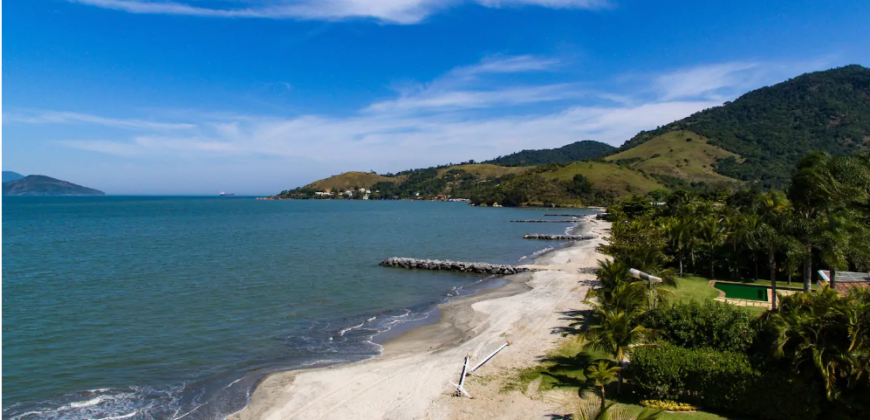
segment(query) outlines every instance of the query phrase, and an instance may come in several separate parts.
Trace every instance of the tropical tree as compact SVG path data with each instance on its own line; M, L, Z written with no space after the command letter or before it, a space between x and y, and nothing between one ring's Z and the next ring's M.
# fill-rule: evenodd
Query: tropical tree
M723 237L723 230L719 219L714 216L707 218L700 223L699 226L698 232L709 252L710 260L710 278L714 278L715 260L715 249L721 244Z
M584 336L587 348L604 351L610 355L622 366L633 349L643 347L658 346L654 344L643 344L644 340L651 336L655 332L640 325L634 325L632 316L623 311L598 309L595 313L598 323L585 331ZM620 370L619 375L618 392L621 392L622 375Z
M834 290L824 286L820 291L812 293L801 293L783 297L780 309L766 313L765 318L776 334L774 357L790 359L798 375L819 378L824 385L828 400L839 400L845 391L855 386L862 378L866 380L867 371L866 367L867 307L855 304L860 297L861 302L870 302L863 292L858 292L853 296L841 299Z
M857 206L866 206L870 187L870 166L865 159L847 156L832 157L824 153L810 153L798 162L797 172L793 175L788 195L801 219L797 225L800 237L806 248L804 259L804 290L809 292L812 273L812 256L814 247L824 234L825 216L829 213L835 213L841 209ZM837 259L837 255L829 255L829 258Z
M694 233L692 230L693 224L681 218L673 218L667 226L668 236L668 241L670 248L678 255L679 269L679 276L683 278L684 268L684 258L685 254L693 244Z
M866 239L869 233L864 224L860 222L858 214L848 209L841 209L833 211L827 213L820 222L819 231L820 235L816 245L819 249L822 262L830 268L830 286L834 288L836 280L836 271L848 269L848 260L850 256L854 258L861 254L865 255L870 254L870 250Z
M575 406L571 415L574 420L656 420L660 419L663 411L646 409L640 410L631 410L619 407L614 407L614 403L603 407L598 406L595 402L587 399L581 399Z
M617 366L610 366L610 362L606 360L601 360L596 364L589 366L586 371L586 378L598 389L599 389L601 401L601 411L605 411L606 407L605 387L616 380L617 380L618 372L622 369Z

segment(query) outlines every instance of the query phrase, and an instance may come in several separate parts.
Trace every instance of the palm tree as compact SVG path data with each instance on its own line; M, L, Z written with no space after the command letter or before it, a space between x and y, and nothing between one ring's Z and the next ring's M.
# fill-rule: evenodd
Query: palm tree
M587 294L587 301L591 298L595 298L594 306L598 309L607 311L612 310L623 312L631 316L645 312L648 300L646 287L643 283L637 282L621 281L610 289L601 288L590 290Z
M691 238L693 234L691 229L692 225L683 218L679 218L675 219L672 219L667 227L668 237L668 241L671 249L678 255L679 265L679 276L683 278L684 268L684 256L691 243Z
M597 363L599 364L589 366L586 371L586 377L593 385L599 389L601 400L601 412L606 410L605 386L615 381L621 368L617 366L610 367L610 361L602 360Z
M846 156L832 157L824 153L810 153L798 162L798 170L792 177L792 183L789 189L789 196L802 220L798 225L801 239L806 248L804 263L804 289L809 292L812 273L812 253L819 237L823 235L824 229L819 226L824 224L823 219L826 214L857 205L865 205L870 189L870 165L862 158Z
M790 209L788 201L783 194L777 191L773 191L761 197L761 224L753 235L759 245L767 250L772 294L772 309L776 309L777 301L776 281L777 263L776 257L778 253L786 251L794 246L794 239L786 234L786 218Z
M710 217L699 224L698 232L704 243L708 248L710 252L710 277L712 280L714 276L715 260L715 248L722 242L722 228L719 220L715 217Z
M640 343L655 332L640 325L635 326L631 315L621 311L600 309L594 312L600 325L591 326L584 334L587 348L604 351L611 355L620 365L624 365L628 355L634 348L658 346L654 344L646 344ZM619 375L618 392L621 392L622 375L620 370Z
M612 404L600 407L593 401L586 399L581 399L575 406L571 415L574 420L657 420L661 418L662 414L662 410L656 410L644 409L639 411L616 407Z
M828 399L835 400L840 397L842 389L862 374L859 364L859 354L849 349L851 344L849 330L852 326L848 321L848 316L843 316L849 311L850 301L839 298L836 292L828 287L823 287L820 291L813 293L802 293L783 297L780 310L767 312L764 317L777 333L774 355L779 358L784 357L791 360L794 367L801 374L819 377L824 383Z
M866 255L870 253L866 239L868 232L862 223L858 222L859 215L847 209L842 209L838 211L828 212L820 222L820 234L817 246L821 252L821 260L830 268L830 287L834 289L836 278L836 271L848 268L848 256Z

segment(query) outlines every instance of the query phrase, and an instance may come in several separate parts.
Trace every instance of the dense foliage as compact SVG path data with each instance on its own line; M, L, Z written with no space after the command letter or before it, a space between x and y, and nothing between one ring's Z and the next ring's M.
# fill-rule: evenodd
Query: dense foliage
M677 400L698 405L710 410L768 420L814 419L821 413L820 397L804 384L777 370L762 371L754 367L747 355L743 353L711 350L706 348L690 349L672 345L666 345L661 347L640 349L633 354L628 377L631 381L635 391L645 398Z
M663 197L633 197L607 209L612 222L610 242L599 248L614 259L600 262L599 284L587 297L595 309L584 334L590 347L608 351L616 361L632 360L626 372L633 390L642 398L667 399L697 404L706 409L760 419L870 419L870 289L837 287L837 270L867 269L870 252L870 155L832 157L815 152L800 159L788 192L749 190L731 194L726 191L701 195L678 190ZM767 273L775 298L773 307L759 318L752 318L741 309L717 303L669 305L667 283L689 270L738 279L761 276L761 267ZM804 291L777 297L777 276L801 276ZM813 267L829 268L831 284L811 289ZM629 267L662 277L663 283L640 280L629 275Z
M803 75L779 84L750 92L730 103L696 113L686 118L650 131L642 132L624 144L619 150L625 150L665 133L678 130L688 130L710 138L712 144L740 155L745 161L741 162L733 158L720 161L717 169L720 174L758 184L766 188L782 188L787 185L795 162L806 153L820 151L835 155L850 154L866 150L870 139L870 69L857 65Z
M612 146L601 142L590 140L583 140L562 147L551 149L529 150L525 150L483 162L504 166L534 166L555 163L565 163L587 159L592 159L601 157L616 149Z
M752 346L757 334L757 325L753 324L753 320L748 312L735 306L713 301L707 301L702 304L694 302L677 304L670 307L660 308L643 314L638 321L641 325L659 332L657 337L679 346L689 348L710 348L720 351L745 352Z

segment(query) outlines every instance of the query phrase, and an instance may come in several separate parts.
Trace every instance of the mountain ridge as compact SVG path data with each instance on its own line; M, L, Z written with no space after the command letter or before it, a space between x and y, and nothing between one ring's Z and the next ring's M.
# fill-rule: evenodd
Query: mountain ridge
M42 175L29 175L20 179L3 183L3 196L104 196L104 192L65 181Z

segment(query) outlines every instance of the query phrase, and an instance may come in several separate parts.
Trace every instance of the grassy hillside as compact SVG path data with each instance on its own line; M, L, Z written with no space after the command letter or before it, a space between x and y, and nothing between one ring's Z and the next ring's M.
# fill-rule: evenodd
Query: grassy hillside
M328 178L316 181L303 187L321 191L332 188L343 190L354 187L369 188L380 182L389 182L394 183L399 181L400 177L395 177L391 178L369 172L346 172L341 174L332 176Z
M531 167L508 167L491 164L461 164L439 169L438 174L439 177L450 171L460 170L476 176L491 179L505 176L511 174L518 175L528 171Z
M607 144L601 142L590 140L583 140L558 148L551 149L525 150L484 162L504 166L527 166L548 164L555 163L565 163L587 159L592 159L600 157L612 152L615 148Z
M741 160L740 156L715 146L709 144L709 139L692 132L683 130L677 130L656 137L635 147L607 157L607 161L622 164L651 174L664 175L694 181L737 181L731 178L716 173L715 168L719 160L731 157Z
M652 190L664 188L664 185L653 178L631 168L614 164L594 161L585 161L581 162L575 162L551 172L541 173L544 177L566 182L573 180L576 175L581 175L590 181L593 189L608 192L619 198L633 194L644 194Z
M856 65L806 74L784 82L747 93L731 103L709 109L651 131L642 132L625 143L620 149L624 152L672 131L689 130L708 138L710 144L739 155L743 160L734 157L722 159L716 167L719 174L745 181L758 181L761 186L780 188L788 184L790 175L796 161L808 152L822 151L837 155L867 151L870 146L870 69Z

